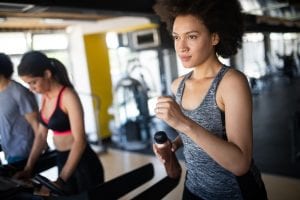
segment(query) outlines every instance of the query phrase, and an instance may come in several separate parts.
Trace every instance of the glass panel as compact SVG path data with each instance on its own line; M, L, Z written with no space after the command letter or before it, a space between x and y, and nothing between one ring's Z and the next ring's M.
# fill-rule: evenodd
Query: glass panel
M0 33L0 51L9 55L10 54L23 54L25 51L26 53L27 47L26 38L24 33Z
M259 78L265 75L266 73L266 64L264 58L264 54L265 56L264 50L263 35L260 33L249 33L244 35L243 41L243 51L244 65L244 70L245 74L249 77ZM252 50L255 49L255 51Z
M68 47L68 42L67 35L63 33L56 34L50 33L52 34L37 34L33 35L33 49L38 50L52 50L67 49Z

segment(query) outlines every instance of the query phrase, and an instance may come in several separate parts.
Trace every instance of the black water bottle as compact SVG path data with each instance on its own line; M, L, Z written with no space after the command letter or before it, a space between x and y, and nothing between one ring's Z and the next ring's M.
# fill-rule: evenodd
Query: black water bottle
M181 172L181 167L176 156L174 152L171 151L172 144L171 143L171 142L164 131L159 131L155 133L154 138L155 144L158 149L158 151L161 156L165 161L164 165L168 176L175 179L180 178Z

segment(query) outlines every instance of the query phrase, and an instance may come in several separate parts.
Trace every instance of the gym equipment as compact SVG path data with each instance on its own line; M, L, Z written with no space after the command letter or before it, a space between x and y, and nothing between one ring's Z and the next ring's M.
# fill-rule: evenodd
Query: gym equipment
M149 114L147 89L137 80L131 77L127 76L119 81L116 87L115 93L115 97L118 101L115 106L118 111L118 116L116 116L117 125L119 128L118 132L118 137L117 142L122 148L132 150L142 149L146 147L149 143L150 139L150 129L149 125L151 118Z
M0 167L0 199L7 199L11 200L18 199L31 199L31 198L27 196L32 196L34 189L35 185L31 182L27 182L19 180L12 178L13 175L18 171L22 170L26 164L27 160L23 160L23 161L16 162L12 164L2 165ZM34 170L34 174L39 173L55 166L56 166L56 158L57 152L55 151L48 151L46 152L40 156L39 160L38 160Z
M64 196L54 197L50 200L97 200L102 198L106 200L114 200L119 198L132 191L151 179L152 179L154 175L154 171L153 164L149 163L132 171L118 177L101 185L100 185L93 189L75 196ZM180 179L173 179L166 176L162 179L150 187L134 197L133 199L136 200L157 199L161 199L165 196L171 191L178 185Z
M112 139L117 145L124 149L131 150L137 150L146 148L151 143L151 128L152 116L150 115L148 103L149 99L149 95L153 95L157 89L150 71L144 66L142 66L138 57L136 56L128 60L124 74L120 80L116 84L114 92L114 100L113 109L114 119L112 123L111 122Z
M66 195L66 193L62 190L54 185L50 180L43 176L39 174L38 174L33 177L32 181L36 182L48 188L49 190L50 188L51 193L55 195Z
M56 166L56 159L57 151L55 150L51 150L53 151L47 151L41 155L36 164L33 173L36 174ZM11 164L1 165L0 168L0 176L10 177L13 176L14 173L23 169L27 162L27 160L23 160Z
M150 163L117 177L98 186L90 190L76 195L64 196L50 197L51 200L88 200L97 200L102 197L104 199L109 200L113 200L117 199L126 194L145 183L153 178L154 174L154 170L153 165Z
M78 194L65 196L56 191L57 188L53 188L52 185L47 178L37 175L34 179L40 183L51 189L52 195L55 190L57 196L50 196L44 198L40 196L33 196L36 198L43 200L43 199L52 200L96 200L101 199L110 200L114 200L119 198L134 190L153 178L154 176L154 168L152 163L148 163L136 169L115 178L87 191ZM154 199L160 199L167 194L174 188L178 185L180 179L172 179L168 177L165 177L155 184L139 194L134 198L135 200ZM16 196L18 200L31 199L33 191L32 189L30 190L20 189L13 192L15 193L10 193L4 198L0 189L0 195L1 199L14 199L17 192L20 194ZM0 184L1 182L1 176L0 178Z
M89 200L94 200L99 199L100 196L105 197L105 199L117 199L124 195L128 193L145 183L150 180L154 177L154 169L152 164L148 163L136 169L124 174L104 183L104 184L100 185L92 190L88 191L89 196Z
M133 200L138 200L155 199L161 199L164 197L178 185L180 179L174 179L167 176L166 176L158 182L144 191L139 194L132 199Z

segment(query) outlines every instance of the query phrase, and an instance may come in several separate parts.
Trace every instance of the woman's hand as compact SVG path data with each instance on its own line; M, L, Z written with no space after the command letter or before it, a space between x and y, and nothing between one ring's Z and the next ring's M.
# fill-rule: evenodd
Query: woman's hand
M164 164L166 162L165 158L163 158L161 153L160 153L159 149L155 143L153 145L153 150L156 156L159 160L161 162Z
M43 186L38 189L34 191L34 195L43 196L50 196L51 192L50 193L50 189L46 188L48 187Z
M160 147L159 149L155 143L153 145L153 150L157 158L163 163L165 163L167 158L165 158L166 154L161 153ZM178 149L182 146L182 143L180 137L177 137L174 141L170 142L171 144L171 148L170 150L175 153L177 150Z
M34 195L45 196L50 196L52 192L51 191L48 187L44 186L41 186L39 189L34 192L36 194ZM63 191L63 187L64 183L61 183L63 182L59 179L58 179L55 181L50 182L57 188ZM56 192L54 191L53 191L54 193Z
M59 176L55 182L53 182L54 185L60 189L63 189L65 184L67 183Z
M26 169L25 169L22 171L16 172L13 177L17 179L30 179L32 176L32 170Z
M180 126L182 123L186 118L186 117L182 112L178 104L174 101L172 97L168 96L160 96L162 97L158 97L156 107L155 109L156 117L164 121L170 126L177 130L180 130Z

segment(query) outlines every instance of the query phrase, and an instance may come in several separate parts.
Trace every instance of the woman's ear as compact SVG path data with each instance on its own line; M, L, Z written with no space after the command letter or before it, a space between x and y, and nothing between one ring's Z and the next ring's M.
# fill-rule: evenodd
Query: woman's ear
M51 78L52 76L52 72L50 70L46 69L44 72L44 77L47 78Z
M219 35L216 33L212 33L212 45L215 46L219 43L220 39Z

